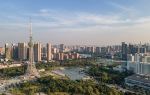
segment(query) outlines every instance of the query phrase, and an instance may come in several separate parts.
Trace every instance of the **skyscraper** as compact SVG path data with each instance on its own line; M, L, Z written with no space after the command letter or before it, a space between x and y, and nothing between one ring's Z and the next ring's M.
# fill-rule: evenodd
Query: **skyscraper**
M36 43L35 45L34 43L34 61L37 62L41 61L41 44L40 43Z
M65 48L64 45L65 44L60 44L60 52L63 52Z
M41 49L42 47L41 51L41 55L42 59L41 57L42 60L47 60L47 49L46 48L48 47L42 46Z
M18 43L18 58L21 60L27 60L27 44L25 43Z
M53 60L52 59L52 55L51 48L52 50L51 45L50 43L47 43L47 61Z
M13 59L18 59L18 46L14 44L12 44L11 49L11 55Z
M126 62L127 58L128 48L126 43L124 42L122 42L122 60L125 60Z

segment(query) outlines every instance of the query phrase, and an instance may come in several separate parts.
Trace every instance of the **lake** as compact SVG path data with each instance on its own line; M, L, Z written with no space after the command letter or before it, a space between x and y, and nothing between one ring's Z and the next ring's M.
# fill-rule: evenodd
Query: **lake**
M68 77L72 80L79 80L88 78L90 77L86 75L83 70L87 69L86 68L74 67L64 67L66 68L61 68L58 70L56 70L52 71L60 75L66 75Z

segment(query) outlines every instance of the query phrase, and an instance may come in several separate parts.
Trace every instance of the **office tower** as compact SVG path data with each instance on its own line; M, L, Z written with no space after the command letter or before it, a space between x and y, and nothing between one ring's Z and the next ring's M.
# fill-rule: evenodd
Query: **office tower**
M35 66L34 61L34 52L33 48L34 44L33 45L32 31L32 25L30 21L30 34L28 46L29 46L29 63L27 64L26 77L30 79L31 78L36 77L40 77L40 76Z
M47 43L47 61L53 60L52 59L52 58L51 48L52 50L51 45L50 43Z
M64 45L65 44L60 44L60 52L63 52L65 48Z
M18 58L21 60L27 60L27 44L25 43L18 43Z
M128 46L127 48L127 44L124 43L126 42L122 42L122 60L128 61L127 60L128 48L127 50Z
M130 44L129 45L128 53L134 55L136 54L134 53L138 53L138 46Z
M41 61L41 44L40 43L36 43L35 45L34 43L34 61L37 62Z
M12 50L11 54L13 59L18 59L18 46L17 46L14 44L12 44L12 46L11 50L12 48L11 52Z

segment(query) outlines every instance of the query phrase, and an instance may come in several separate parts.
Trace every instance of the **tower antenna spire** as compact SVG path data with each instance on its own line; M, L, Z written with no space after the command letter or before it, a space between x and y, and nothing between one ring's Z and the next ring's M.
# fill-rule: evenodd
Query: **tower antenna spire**
M29 29L30 35L30 39L32 39L32 25L31 16L29 19Z

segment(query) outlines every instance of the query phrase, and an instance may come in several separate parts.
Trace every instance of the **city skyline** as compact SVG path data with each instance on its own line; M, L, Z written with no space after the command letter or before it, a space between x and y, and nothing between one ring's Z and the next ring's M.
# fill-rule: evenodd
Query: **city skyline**
M38 95L81 95L150 95L150 42L149 38L150 32L150 15L149 11L150 7L150 1L146 0L5 0L1 0L0 3L0 72L0 95Z
M9 43L26 42L29 34L28 31L28 21L29 17L32 17L34 41L39 42L49 42L53 44L59 44L63 43L67 45L100 45L119 44L124 41L134 43L145 42L149 42L149 36L150 15L148 11L149 7L150 1L142 0L138 0L134 1L128 0L124 1L110 0L105 1L99 0L82 0L71 1L67 0L61 1L55 0L46 0L42 1L38 0L28 0L24 1L14 0L13 2L11 0L1 1L0 8L1 11L0 16L0 34L1 32L0 39L0 45L4 45L7 41Z

